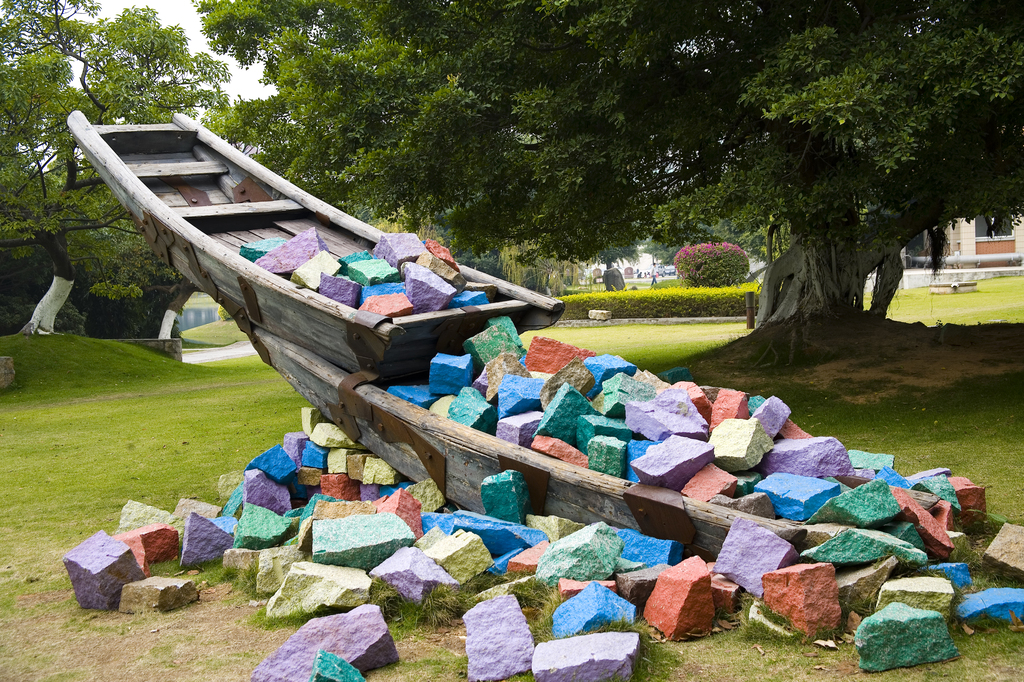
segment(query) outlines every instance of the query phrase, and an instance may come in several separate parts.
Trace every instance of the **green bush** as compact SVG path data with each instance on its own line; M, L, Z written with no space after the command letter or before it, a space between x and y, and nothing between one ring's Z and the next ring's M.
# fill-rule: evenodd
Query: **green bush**
M748 283L739 287L713 288L696 287L692 288L676 287L632 291L604 292L566 296L561 298L567 308L561 317L565 320L588 319L589 309L611 310L613 318L620 319L645 318L742 316L746 313L745 292L757 290L757 283Z
M746 253L738 246L725 242L719 243L707 243L683 247L675 256L674 263L679 277L688 287L723 287L732 286L743 282L749 271L749 260Z

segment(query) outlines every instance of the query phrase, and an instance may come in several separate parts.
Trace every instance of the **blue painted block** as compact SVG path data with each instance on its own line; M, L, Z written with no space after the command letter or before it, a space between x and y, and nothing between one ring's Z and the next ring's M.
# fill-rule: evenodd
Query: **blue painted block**
M877 472L875 478L884 480L891 486L906 489L911 489L913 485L905 478L899 474L889 466L886 466Z
M926 567L921 570L941 570L956 588L962 589L973 584L968 565L965 563L947 563L934 564Z
M653 538L631 529L617 529L616 534L626 543L620 558L650 566L661 564L673 566L681 562L684 546L678 541Z
M427 410L441 396L430 392L429 385L416 385L412 386L394 385L387 389L388 393L421 407Z
M286 485L294 481L296 475L297 467L281 445L275 445L255 458L247 465L245 470L259 470L264 472L268 478L279 484Z
M617 356L606 354L585 358L583 363L595 377L595 386L588 392L587 397L593 400L602 390L602 385L604 381L619 373L625 373L630 376L636 375L637 366Z
M401 489L405 489L415 484L411 481L403 481L394 486L380 485L380 493L381 497L389 496Z
M966 597L957 608L957 616L964 620L971 620L987 616L993 618L1010 621L1010 610L1017 614L1024 614L1024 589L1016 588L990 588Z
M421 514L422 531L425 534L435 527L439 528L447 535L453 534L453 527L455 522L455 518L453 514L430 512Z
M294 499L308 499L307 486L295 483L291 487L291 493L290 497Z
M504 575L507 571L508 564L510 560L525 550L521 548L518 548L510 551L498 557L494 557L492 566L486 570L489 572L496 575Z
M469 511L460 510L451 515L454 519L453 530L464 530L479 535L492 556L501 556L515 549L523 549L534 546L548 539L546 534L542 531Z
M322 469L326 468L329 449L320 446L309 440L304 447L302 458L302 466Z
M235 527L236 527L238 520L232 516L220 516L210 520L222 530L233 535Z
M545 382L542 378L529 378L505 373L498 390L498 420L525 412L541 410L540 394Z
M754 486L754 491L768 494L777 515L787 519L804 521L811 517L826 501L840 494L841 488L840 484L809 477L777 472L772 474Z
M627 447L627 456L626 479L633 482L640 482L632 468L631 462L647 454L648 448L659 443L661 441L637 440L630 440Z
M244 499L244 480L233 491L221 511L222 516L234 516L241 507Z
M439 353L430 361L429 376L429 392L439 395L458 395L462 388L471 386L473 379L473 363L472 358L469 354L458 356Z
M582 591L559 606L554 613L552 632L556 638L569 637L595 630L607 624L619 621L633 622L636 617L636 606L596 582L591 582Z
M463 291L454 296L448 306L449 309L460 308L468 306L480 306L490 303L485 293L481 291Z
M748 398L748 410L751 415L763 404L768 400L762 396L758 395L756 396L752 396Z
M405 285L401 283L384 283L367 286L363 286L360 293L360 297L359 301L360 305L364 304L368 297L380 295L388 295L398 293L406 294Z

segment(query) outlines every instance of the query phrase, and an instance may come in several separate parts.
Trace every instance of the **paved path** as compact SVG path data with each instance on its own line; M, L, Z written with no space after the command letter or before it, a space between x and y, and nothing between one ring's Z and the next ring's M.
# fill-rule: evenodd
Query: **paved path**
M182 361L186 363L195 364L232 359L240 358L258 354L248 341L241 341L228 346L211 349L183 350L182 355Z

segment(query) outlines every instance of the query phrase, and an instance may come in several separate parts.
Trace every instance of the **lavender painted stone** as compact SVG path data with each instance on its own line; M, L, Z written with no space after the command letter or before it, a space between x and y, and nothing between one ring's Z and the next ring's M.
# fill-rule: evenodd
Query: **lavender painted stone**
M630 679L639 649L639 634L634 632L608 632L585 635L541 643L535 649L532 664L532 671L536 682L601 682Z
M312 228L297 235L284 244L274 249L255 261L255 264L275 274L288 275L322 251L329 251L328 246L318 234L316 228Z
M504 595L479 603L462 616L466 627L466 650L468 658L468 680L472 682L479 681L502 680L531 669L534 647L533 637L515 596Z
M500 419L497 423L496 434L498 438L524 447L529 448L543 415L542 411L530 411Z
M386 260L393 268L400 268L401 263L415 261L422 253L426 252L426 248L421 240L414 233L383 233L373 252L374 257Z
M855 474L846 449L837 439L830 437L813 437L804 439L781 439L775 442L772 450L764 455L756 470L765 477L778 472L818 478L833 476L851 476Z
M366 484L360 483L360 501L374 501L380 498L380 484Z
M371 577L381 579L394 587L404 599L419 603L438 585L447 585L457 590L460 584L433 560L426 556L421 550L414 547L405 547L400 549L370 572Z
M201 516L193 512L186 520L180 563L183 567L190 566L216 559L221 559L226 551L233 547L234 538L232 534L224 530L215 521Z
M799 559L799 555L792 545L769 530L762 528L754 522L738 517L732 524L715 563L714 573L723 575L759 598L764 594L761 579L764 574L792 565Z
M653 404L660 409L679 416L693 418L694 422L703 433L706 441L708 431L707 422L699 413L687 389L675 389L671 388L663 391L653 400ZM699 425L703 423L703 428Z
M649 440L664 441L674 434L700 440L707 440L708 434L708 424L697 412L687 415L676 413L660 408L654 402L627 402L625 409L625 417L626 425L635 433L639 433Z
M253 504L270 510L278 514L283 514L291 509L290 493L287 486L274 482L262 471L254 469L245 472L244 476L243 501L245 505Z
M349 278L332 276L322 273L318 292L330 299L349 307L358 308L360 302L362 286Z
M631 462L633 470L641 483L668 488L679 491L699 471L714 460L714 447L703 441L673 435L662 443L654 445L648 448L645 455Z
M284 435L283 444L283 448L294 464L296 469L301 468L302 454L306 443L309 439L305 432L302 431L298 432L289 432Z
M110 537L100 530L63 556L63 562L73 586L77 602L81 608L111 610L117 610L120 604L121 589L125 584L145 579L143 572L128 545Z
M407 263L403 269L405 280L406 293L414 308L414 314L430 312L446 309L457 292L454 287L429 269L415 263Z
M471 387L479 392L485 399L488 391L489 385L486 369L485 367L473 382Z
M791 409L779 398L772 396L763 402L754 412L751 417L760 421L766 432L770 438L774 439L791 414Z
M926 479L941 475L950 476L952 473L950 469L946 468L936 468L917 473L905 479L912 484L918 483Z
M251 678L252 682L289 682L309 680L318 650L325 650L340 656L354 667L363 672L399 661L398 652L379 607L375 605L362 605L347 613L312 619L305 624L280 647L261 662L254 671Z

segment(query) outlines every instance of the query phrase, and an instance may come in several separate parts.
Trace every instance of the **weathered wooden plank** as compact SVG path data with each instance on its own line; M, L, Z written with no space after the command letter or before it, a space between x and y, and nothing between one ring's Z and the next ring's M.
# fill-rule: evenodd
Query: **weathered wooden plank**
M236 236L235 233L215 233L210 235L214 240L222 244L228 248L236 251L249 242Z
M171 176L213 175L227 173L228 169L225 164L217 162L201 162L136 163L126 164L131 172L141 178L161 178Z
M185 219L191 221L202 218L221 218L251 216L262 216L303 212L308 209L289 199L265 202L233 203L227 203L211 206L203 206L189 207L176 211Z

